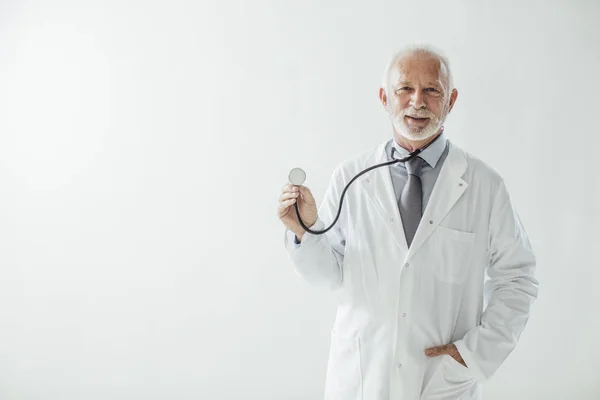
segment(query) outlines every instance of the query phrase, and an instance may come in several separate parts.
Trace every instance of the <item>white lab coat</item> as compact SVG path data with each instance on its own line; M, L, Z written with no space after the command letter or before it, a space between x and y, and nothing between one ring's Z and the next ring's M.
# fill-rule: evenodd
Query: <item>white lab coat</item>
M538 293L538 283L535 277L535 257L525 231L513 206L502 178L490 167L450 142L450 148L411 246L407 245L388 167L384 167L368 172L352 184L346 193L338 224L324 235L305 234L300 245L294 243L292 233L286 230L284 240L295 270L306 282L329 286L339 295L339 303L332 331L326 379L325 400L430 400L453 399L472 400L481 398L480 382L490 378L514 349L528 319L530 307ZM313 229L323 229L335 218L342 190L350 179L366 167L386 161L385 142L374 149L342 163L335 170L319 210L319 218ZM430 359L423 353L426 348L454 342L469 368L464 367L448 355Z

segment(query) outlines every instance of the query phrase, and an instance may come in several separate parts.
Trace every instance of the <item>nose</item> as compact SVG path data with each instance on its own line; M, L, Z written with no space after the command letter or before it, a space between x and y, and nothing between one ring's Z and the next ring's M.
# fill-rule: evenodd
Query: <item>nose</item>
M412 95L410 101L410 105L416 109L426 108L426 105L424 101L424 97L420 90L415 90Z

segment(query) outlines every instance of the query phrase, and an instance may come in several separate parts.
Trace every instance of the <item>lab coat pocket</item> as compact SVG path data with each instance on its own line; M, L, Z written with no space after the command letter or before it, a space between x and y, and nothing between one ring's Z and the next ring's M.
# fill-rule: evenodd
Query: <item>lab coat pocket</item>
M452 357L448 355L444 355L445 359L446 367L444 370L444 375L447 381L451 383L459 384L464 382L471 381L474 379L470 373L469 369L457 361Z
M447 385L447 393L452 395L447 398L460 400L465 399L473 400L471 399L479 398L472 395L473 392L475 381L468 368L461 364L449 355L444 355L445 360L443 372L444 379Z
M462 283L467 277L470 266L475 239L475 233L456 230L440 226L433 231L434 246L433 250L439 255L436 259L436 264L434 267L436 276L441 280L452 283Z
M473 400L480 398L473 395L474 391L475 380L471 375L468 369L448 355L442 355L440 362L439 367L432 376L428 384L425 388L421 395L420 400Z
M360 339L357 337L348 337L332 332L326 380L325 400L362 400L362 374L360 348Z
M431 361L439 363L424 389L419 400L473 400L480 398L473 395L478 389L474 386L476 382L468 369L448 355L443 355Z

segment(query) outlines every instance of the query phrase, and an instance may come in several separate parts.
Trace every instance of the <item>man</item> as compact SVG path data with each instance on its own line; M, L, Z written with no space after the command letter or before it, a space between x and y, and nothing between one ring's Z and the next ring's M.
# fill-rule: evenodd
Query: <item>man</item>
M405 49L394 56L386 69L379 97L392 122L393 137L376 148L342 163L335 170L319 211L309 188L302 186L285 185L280 198L279 217L286 227L285 244L297 273L310 283L328 285L339 293L339 304L332 332L326 383L326 399L360 400L481 399L480 383L493 375L514 349L528 319L530 307L538 293L534 253L502 179L492 168L455 145L444 135L443 123L457 101L457 94L447 59L428 47ZM411 161L375 169L361 176L347 191L338 223L324 235L306 233L298 222L294 207L296 201L302 219L311 230L320 230L332 222L337 214L341 193L348 182L366 167L404 156L427 145L425 150Z

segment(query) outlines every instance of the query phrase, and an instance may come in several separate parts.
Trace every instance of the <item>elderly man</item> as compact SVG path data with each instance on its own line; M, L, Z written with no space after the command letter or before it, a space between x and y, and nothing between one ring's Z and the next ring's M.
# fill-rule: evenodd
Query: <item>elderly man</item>
M458 97L446 57L426 47L408 48L396 54L386 68L379 98L391 120L393 137L371 150L343 162L335 169L319 210L310 191L306 186L284 185L280 199L279 216L286 228L284 240L296 272L308 282L329 286L339 295L339 304L331 336L325 398L349 400L481 399L480 382L490 378L512 352L528 320L530 308L538 293L538 283L535 277L535 258L526 233L512 203L503 179L491 167L453 144L446 136L442 125ZM375 169L363 175L348 189L338 222L324 234L306 232L298 221L294 206L296 202L302 220L311 231L319 231L332 222L337 214L341 193L350 180L366 167L405 156L418 149L425 149L409 161Z

